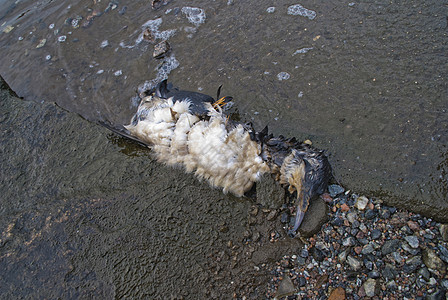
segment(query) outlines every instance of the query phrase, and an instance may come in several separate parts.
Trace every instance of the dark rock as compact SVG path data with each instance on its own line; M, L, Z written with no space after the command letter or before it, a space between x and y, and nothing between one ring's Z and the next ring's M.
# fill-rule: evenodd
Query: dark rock
M309 253L307 249L302 249L299 255L301 256L299 257L307 258L309 255Z
M441 285L443 288L448 290L448 279L445 279L441 281Z
M373 252L374 250L374 248L372 244L370 243L366 245L365 245L362 250L362 254L369 254Z
M283 214L282 212L281 219L281 223L285 224L289 222L289 216L285 211Z
M306 263L306 259L302 257L298 256L300 257L297 257L297 262L299 266L301 266L305 264Z
M373 270L374 266L373 262L368 259L364 259L363 261L365 266L368 270Z
M424 268L419 269L418 274L422 276L422 277L425 281L429 281L431 275L430 274L427 268L424 267Z
M373 210L367 210L365 214L365 218L369 220L371 220L375 218L376 216L377 218L378 211L375 209L371 209Z
M441 224L439 230L442 237L443 241L448 241L448 224Z
M325 259L325 254L320 250L315 247L314 247L312 248L311 249L311 254L316 261L321 262Z
M342 219L338 217L333 218L330 222L330 224L333 226L338 226L338 227L343 225L343 223L344 223Z
M301 236L306 238L311 236L321 230L323 224L328 221L328 205L320 198L311 201L302 223L298 230Z
M416 248L418 249L411 248L411 246L407 243L403 243L401 246L402 249L408 252L413 255L416 255L420 253L420 249Z
M274 209L280 208L285 201L286 193L285 189L277 182L274 180L270 174L264 174L261 178L259 182L256 183L256 189L257 199L260 204L267 208Z
M391 215L391 212L389 210L385 209L383 210L382 210L380 215L381 217L381 218L385 219L389 219Z
M419 241L417 236L413 235L412 236L408 236L404 237L404 238L413 249L414 247L414 249L419 247Z
M382 272L382 275L387 281L395 278L398 274L397 270L390 264L386 264L386 265Z
M381 250L382 254L385 255L389 254L395 251L399 248L401 244L400 241L395 239L396 240L389 240L384 243Z
M422 264L422 260L420 256L415 256L407 260L406 261L405 265L403 266L403 270L405 273L409 273L413 272Z
M350 236L350 237L345 238L342 242L343 246L350 247L348 246L353 246L357 243L356 242L354 238Z
M437 289L434 293L427 295L426 300L445 300L446 298L446 291L442 289Z
M279 284L279 286L275 296L276 298L280 298L288 296L294 294L295 290L295 288L292 282L292 281L288 275L287 274Z
M382 234L381 230L375 229L371 231L371 235L370 235L373 240L376 240L382 236Z
M371 278L375 279L379 278L381 274L377 271L375 270L373 270L368 273L368 277Z
M335 197L340 194L344 192L345 190L344 188L338 185L330 185L329 184L328 189L330 196L334 198Z
M299 277L299 287L302 287L306 285L307 283L306 279L303 277Z
M448 263L448 251L445 247L440 244L439 243L438 247L440 251L440 257L444 262Z

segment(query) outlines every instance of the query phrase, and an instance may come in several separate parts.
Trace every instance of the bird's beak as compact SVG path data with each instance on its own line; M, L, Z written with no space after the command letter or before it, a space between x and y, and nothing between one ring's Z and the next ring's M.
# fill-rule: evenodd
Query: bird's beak
M294 223L294 227L287 233L291 236L295 236L297 231L299 228L302 222L309 205L309 201L310 199L309 194L303 191L300 191L298 197L298 202L296 215Z

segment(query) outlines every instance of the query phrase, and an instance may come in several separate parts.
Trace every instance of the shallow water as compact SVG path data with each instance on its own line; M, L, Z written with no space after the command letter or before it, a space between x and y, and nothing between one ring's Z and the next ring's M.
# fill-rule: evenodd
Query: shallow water
M172 1L153 10L148 2L84 1L60 1L1 1L0 6L0 73L19 96L37 102L54 103L91 121L105 120L126 125L135 110L139 88L147 87L166 77L178 87L215 95L218 86L223 84L223 94L234 96L236 109L243 120L251 120L258 130L267 125L274 133L312 140L317 147L328 150L336 179L347 188L383 198L389 202L448 222L448 95L446 59L447 47L447 7L438 1L393 1L320 3L314 2L258 1L256 5L242 1ZM126 207L125 203L151 192L151 188L182 189L184 179L190 189L198 185L196 181L179 170L172 171L152 162L144 169L111 168L115 164L146 165L150 159L144 154L135 155L134 150L122 150L130 156L123 155L117 147L107 142L107 130L97 132L94 125L73 120L61 121L60 130L52 129L66 113L46 104L41 108L31 105L27 108L13 107L8 113L20 116L11 134L21 135L33 145L31 154L47 149L42 162L25 151L12 155L11 168L17 171L15 164L23 164L17 173L2 172L3 199L10 199L17 205L1 211L7 215L30 221L42 219L40 224L45 230L49 199L69 199L68 207L58 202L54 213L59 217L81 215L74 222L93 222L86 216L98 205L113 215L115 201ZM160 61L152 57L154 44L141 37L146 28L150 29L156 43L167 38L172 48L170 55ZM137 223L144 222L145 208L137 209L142 215L137 218L130 207L115 227L126 228L120 234L127 235ZM79 158L71 156L80 144L93 134L92 149L82 153L83 157L94 158L93 166L78 165ZM117 194L123 179L133 188L146 178L157 178L150 188ZM8 136L2 140L12 153L24 145L11 143L16 139ZM229 208L230 215L250 204L231 199L231 205L242 208ZM235 221L234 235L243 234L244 220ZM71 243L71 233L61 232L55 239ZM64 136L50 148L46 143L63 131ZM158 234L171 236L172 227L160 228ZM155 214L174 210L159 205ZM30 213L38 208L46 211L37 217ZM217 210L225 210L229 201L223 200ZM90 244L94 248L110 240L99 238L98 244ZM147 229L141 229L134 235L140 239ZM206 237L210 219L201 229ZM70 254L68 246L54 251ZM107 198L109 202L94 202L93 198ZM210 197L227 198L217 191ZM180 245L195 237L189 236L176 245ZM151 249L152 242L146 241L145 249ZM202 206L202 199L191 207ZM99 231L95 237L102 237L101 225ZM79 272L75 276L93 276ZM102 287L114 286L104 281ZM70 274L70 263L64 267ZM202 192L210 189L203 184ZM199 218L194 212L190 218Z

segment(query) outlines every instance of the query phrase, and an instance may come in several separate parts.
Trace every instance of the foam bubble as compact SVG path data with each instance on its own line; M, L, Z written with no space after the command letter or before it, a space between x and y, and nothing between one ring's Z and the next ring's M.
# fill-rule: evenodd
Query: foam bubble
M206 18L205 11L202 9L194 7L183 7L182 9L182 13L185 14L189 22L195 25L195 26L199 26L201 24L205 22Z
M296 4L288 7L288 14L293 15L298 15L309 18L311 20L315 18L316 16L316 12L305 8L301 5L300 4Z
M296 50L293 54L293 56L297 54L301 54L306 53L314 48L312 47L308 48L303 48Z
M277 76L278 80L282 81L283 80L288 80L290 78L290 74L286 72L281 72L277 74Z

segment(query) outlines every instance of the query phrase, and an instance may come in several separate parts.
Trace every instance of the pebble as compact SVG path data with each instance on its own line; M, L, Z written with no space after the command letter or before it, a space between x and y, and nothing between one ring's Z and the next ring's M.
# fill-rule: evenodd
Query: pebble
M380 238L382 234L382 232L380 230L376 229L375 229L371 231L371 238L374 240L376 240Z
M377 293L378 287L378 281L372 278L368 278L363 285L366 296L370 297L374 297Z
M441 224L439 228L441 236L443 241L448 241L448 224Z
M349 255L348 257L347 255L347 262L350 267L354 270L356 271L361 269L362 263L360 261L353 257Z
M342 187L338 185L330 185L329 184L328 189L330 196L334 198L335 197L340 194L344 193L345 189Z
M394 240L389 240L384 243L381 250L383 255L386 255L395 251L400 247L400 241L396 239Z
M428 248L427 248L423 250L423 254L422 256L424 264L430 269L436 270L441 272L444 273L446 272L446 268L445 265L442 260L438 257L434 251Z
M407 236L404 238L413 249L414 247L414 249L419 247L419 242L418 238L414 235L410 236Z
M358 197L355 203L355 207L359 210L365 210L365 207L366 209L368 202L369 204L369 200L368 198L364 196L359 196L361 197Z

